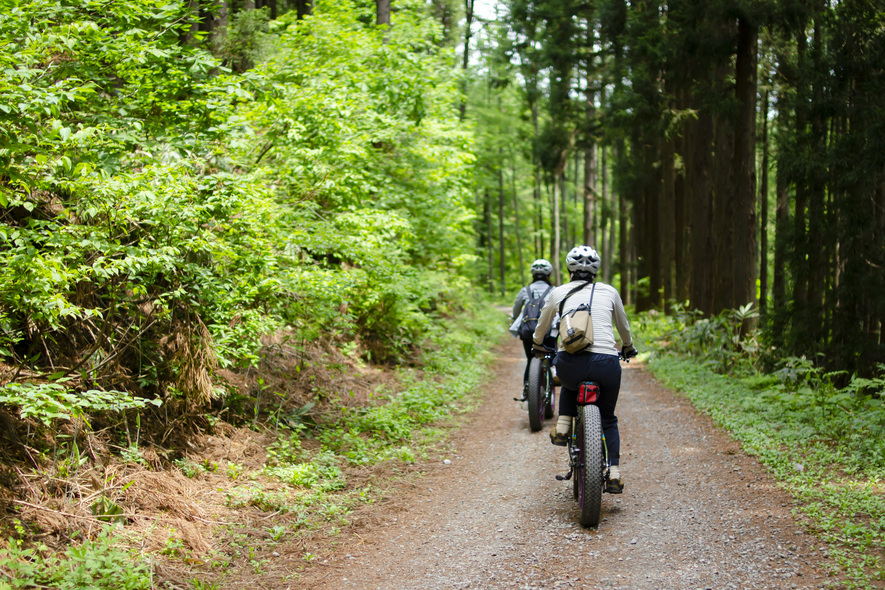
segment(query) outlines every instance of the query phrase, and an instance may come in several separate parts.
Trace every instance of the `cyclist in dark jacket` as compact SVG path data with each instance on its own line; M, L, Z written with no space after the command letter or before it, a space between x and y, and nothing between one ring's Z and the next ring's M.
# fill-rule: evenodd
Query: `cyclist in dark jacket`
M624 489L619 467L620 438L615 410L620 389L621 371L613 328L617 328L622 344L621 353L628 358L636 355L628 320L618 291L612 286L599 282L592 288L600 266L600 257L594 248L579 245L566 256L566 262L572 281L550 292L538 322L534 336L534 347L540 351L543 347L543 338L559 311L560 304L564 299L563 315L592 300L593 344L578 353L570 353L560 347L553 362L562 385L560 395L558 423L550 433L551 443L560 446L566 446L572 418L577 415L577 393L580 382L595 381L601 386L598 403L611 466L605 490L611 493L620 493Z
M553 290L550 280L553 268L550 262L544 259L537 259L531 265L531 271L533 282L521 289L517 295L513 308L511 319L512 322L519 316L527 302L532 298L545 297ZM527 360L524 376L524 398L528 379L530 361L533 357L532 348L532 339L522 339ZM551 338L548 331L545 340L551 348L555 345L555 339Z

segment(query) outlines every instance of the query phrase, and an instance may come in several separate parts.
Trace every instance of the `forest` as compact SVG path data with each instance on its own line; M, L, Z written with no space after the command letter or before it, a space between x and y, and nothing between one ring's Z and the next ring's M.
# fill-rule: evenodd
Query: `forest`
M487 113L478 125L483 134L517 127L508 120L517 114L523 121L519 142L524 152L494 156L494 149L479 149L483 181L489 191L478 215L489 254L488 282L508 291L519 263L522 240L555 263L576 243L595 244L606 259L603 269L638 310L684 308L710 316L749 305L760 315L757 321L776 357L817 355L828 368L871 374L883 360L883 203L882 88L882 6L874 2L537 2L513 0L499 29L487 28L482 71ZM495 188L495 176L511 175L514 185L499 181Z
M603 257L601 279L616 286L645 329L642 344L656 355L679 354L732 376L783 374L828 388L855 421L845 427L867 441L859 453L881 453L885 422L881 398L885 360L885 102L885 8L877 1L769 0L499 0L0 0L0 439L0 502L7 545L0 553L0 571L18 587L62 585L64 567L38 574L25 567L41 552L31 541L51 534L57 549L82 536L83 522L107 523L133 511L134 469L227 475L230 486L240 486L240 463L193 463L187 439L241 427L273 437L263 476L323 495L346 488L341 469L392 460L411 461L422 452L409 433L454 411L434 382L469 395L505 327L491 305L512 302L535 258L549 258L559 283L566 280L563 256L578 243L594 246ZM231 504L271 507L268 492L250 489ZM318 515L302 505L297 528ZM172 535L157 550L177 555ZM78 485L102 479L91 496ZM74 515L64 523L46 515Z

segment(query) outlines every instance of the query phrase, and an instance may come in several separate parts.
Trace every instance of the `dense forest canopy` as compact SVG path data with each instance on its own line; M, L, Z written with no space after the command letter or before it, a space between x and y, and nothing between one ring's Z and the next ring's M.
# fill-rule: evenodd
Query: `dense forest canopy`
M64 2L5 0L0 18L0 236L4 261L0 286L0 352L5 362L4 381L34 396L62 378L69 387L147 397L206 401L225 392L214 371L248 367L260 352L263 335L284 332L295 342L324 337L349 344L370 361L403 361L443 316L461 313L477 287L508 299L526 279L525 269L534 257L548 257L563 280L562 256L575 244L593 244L603 255L602 279L613 282L638 310L691 311L707 316L740 309L746 330L759 328L768 358L817 354L831 368L871 373L885 358L881 332L885 287L885 106L883 10L870 2L691 0L663 3L616 0L512 0L475 6L474 0L171 2L163 0Z
M594 244L605 258L603 272L638 309L697 310L707 316L740 309L747 330L758 323L768 358L807 355L831 368L869 372L885 360L882 331L885 248L885 151L882 143L885 114L879 97L885 88L883 7L876 2L689 1L667 2L509 0L499 3L501 22L486 25L473 85L477 130L500 145L521 145L521 152L479 149L479 246L488 254L487 282L506 292L515 287L527 256L545 256L556 262L576 243Z

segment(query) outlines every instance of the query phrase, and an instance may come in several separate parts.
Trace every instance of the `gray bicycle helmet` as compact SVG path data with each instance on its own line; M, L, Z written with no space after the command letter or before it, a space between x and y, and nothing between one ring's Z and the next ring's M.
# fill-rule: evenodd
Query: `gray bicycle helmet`
M531 273L534 278L544 279L550 276L553 270L552 264L545 259L537 259L531 265Z
M586 273L596 275L599 270L601 261L599 255L596 250L591 247L582 245L576 247L569 252L566 257L566 265L570 273Z

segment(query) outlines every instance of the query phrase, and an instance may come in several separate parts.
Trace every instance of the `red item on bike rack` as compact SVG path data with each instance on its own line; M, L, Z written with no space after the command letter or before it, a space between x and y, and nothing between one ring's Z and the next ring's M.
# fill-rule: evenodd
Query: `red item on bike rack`
M599 387L597 383L593 382L582 382L579 387L578 396L577 401L578 405L587 405L596 403L599 391Z

